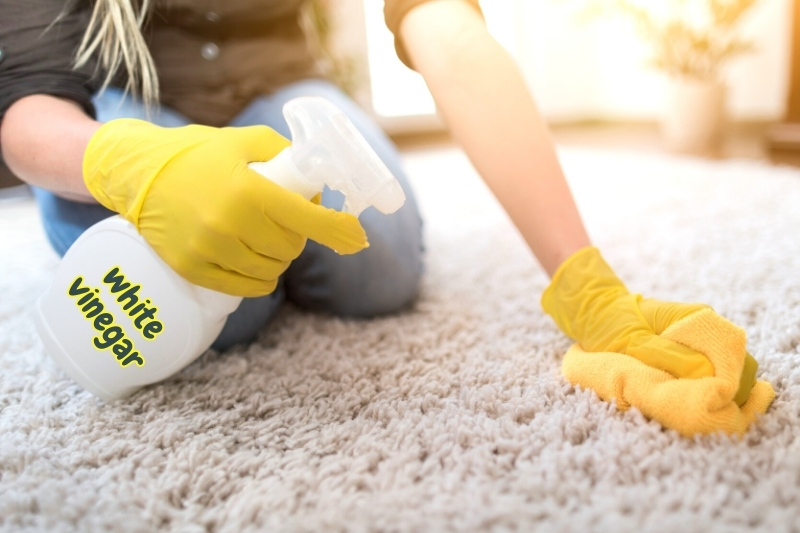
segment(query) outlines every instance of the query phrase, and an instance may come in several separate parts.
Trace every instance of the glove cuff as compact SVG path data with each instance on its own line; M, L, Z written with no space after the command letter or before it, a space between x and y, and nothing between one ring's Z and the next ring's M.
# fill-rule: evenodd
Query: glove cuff
M593 246L587 246L574 253L559 266L541 297L541 304L544 311L553 318L556 323L565 334L574 339L579 338L575 326L576 319L579 314L586 311L586 303L591 301L594 294L599 290L606 292L610 290L620 293L628 293L627 289L601 255L599 249Z
M160 130L160 127L145 121L133 119L115 119L104 124L92 135L84 154L82 166L84 183L94 198L105 207L120 214L138 228L138 221L140 210L151 183L157 174L157 168L150 172L143 172L136 160L140 157L141 141L152 139L154 129Z

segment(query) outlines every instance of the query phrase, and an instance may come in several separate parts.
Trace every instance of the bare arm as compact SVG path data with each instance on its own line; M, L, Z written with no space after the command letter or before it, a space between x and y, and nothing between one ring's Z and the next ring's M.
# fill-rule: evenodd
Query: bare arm
M470 6L459 0L440 0L421 4L407 14L400 27L402 39L415 68L422 74L453 136L463 147L476 168L505 209L544 268L551 276L565 259L590 242L557 158L549 132L535 105L515 62L487 31L484 21Z
M0 126L0 145L4 159L11 170L27 183L45 188L65 198L87 202L95 201L84 184L82 172L83 156L90 137L102 125L91 118L76 104L68 100L46 95L31 95L18 100L8 110Z

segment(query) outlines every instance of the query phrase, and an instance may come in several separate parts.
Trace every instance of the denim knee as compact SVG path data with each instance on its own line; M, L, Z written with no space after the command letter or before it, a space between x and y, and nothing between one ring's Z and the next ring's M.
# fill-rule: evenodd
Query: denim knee
M302 308L312 311L330 313L342 317L368 318L395 313L409 307L418 296L422 270L422 262L399 257L391 247L372 242L369 249L352 256L339 256L315 242L309 242L303 256L294 262L292 272L287 272L286 282L287 298ZM366 257L358 257L362 253Z
M219 351L223 351L237 344L252 342L261 330L276 316L284 299L284 290L280 283L274 292L265 296L254 298L244 298L237 309L227 317L225 325L211 347Z
M289 132L280 112L283 103L298 96L318 96L330 100L344 112L396 178L406 194L406 204L395 213L387 216L372 208L365 210L360 217L371 246L352 256L341 256L330 250L310 241L299 258L294 261L285 274L284 279L287 299L308 310L326 312L342 316L367 318L396 312L412 304L418 294L422 270L422 222L414 193L403 170L399 153L390 140L374 121L353 101L331 83L319 80L307 80L290 85L269 96L255 100L232 124L237 125L265 123L285 134ZM327 188L323 191L322 205L340 210L344 201L342 194Z
M366 318L394 313L411 305L417 297L423 269L422 221L413 198L393 215L385 215L370 207L359 217L370 242L369 247L353 255L341 255L310 240L301 255L292 264L284 275L286 297L301 307L313 311L327 312L342 316ZM323 195L323 205L335 208L341 201L341 193L326 189Z

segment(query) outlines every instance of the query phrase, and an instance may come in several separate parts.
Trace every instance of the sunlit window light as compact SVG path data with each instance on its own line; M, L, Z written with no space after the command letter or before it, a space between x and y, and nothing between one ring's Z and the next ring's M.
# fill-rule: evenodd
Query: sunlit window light
M384 23L383 3L372 0L364 0L364 4L368 47L367 53L371 84L373 110L378 116L392 117L435 114L435 104L421 76L408 68L397 58L394 48L393 36Z

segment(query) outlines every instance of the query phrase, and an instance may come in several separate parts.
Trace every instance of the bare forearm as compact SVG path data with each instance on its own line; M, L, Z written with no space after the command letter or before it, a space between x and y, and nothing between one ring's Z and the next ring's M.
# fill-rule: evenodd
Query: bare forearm
M26 182L52 191L61 196L76 200L90 202L94 200L84 184L82 173L83 155L90 138L101 124L92 119L78 106L70 101L46 95L32 95L19 100L10 107L0 125L0 145L5 162L16 175Z
M440 0L420 5L406 16L401 27L403 41L415 67L424 77L453 136L463 147L476 168L503 206L548 274L552 275L559 265L574 252L590 242L557 158L551 138L519 71L512 58L488 33L484 23L471 7L458 0Z

